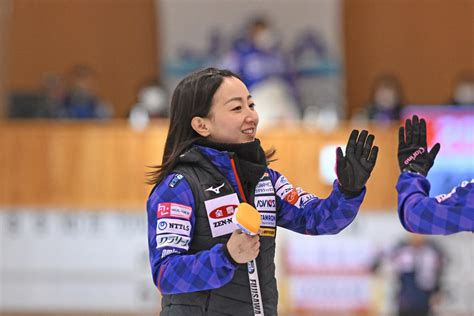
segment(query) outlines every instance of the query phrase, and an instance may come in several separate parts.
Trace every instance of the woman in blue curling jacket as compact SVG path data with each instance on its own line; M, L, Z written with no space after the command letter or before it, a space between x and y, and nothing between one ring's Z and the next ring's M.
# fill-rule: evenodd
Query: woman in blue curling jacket
M209 68L189 75L180 82L173 93L169 131L167 136L162 164L151 173L150 183L155 184L147 203L149 255L154 282L162 294L162 315L276 315L278 296L275 275L275 237L278 226L309 235L337 234L354 220L365 195L365 185L376 162L378 148L373 145L374 136L365 131L352 130L345 154L338 148L336 155L336 169L338 177L328 198L321 199L291 184L284 176L267 167L274 151L264 152L256 136L258 117L254 102L247 88L239 78L230 71ZM244 200L260 211L262 222L260 235L250 236L237 229L232 220L234 209ZM249 281L250 267L246 263L256 259L259 284ZM263 306L256 304L258 295Z

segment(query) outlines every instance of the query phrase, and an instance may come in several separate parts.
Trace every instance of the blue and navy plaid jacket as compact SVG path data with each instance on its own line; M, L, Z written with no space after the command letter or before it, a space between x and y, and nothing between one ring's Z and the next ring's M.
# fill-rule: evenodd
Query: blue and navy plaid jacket
M179 246L173 247L166 243L157 246L157 236L159 236L159 221L157 213L159 207L171 203L175 203L185 210L194 210L196 206L192 191L186 179L172 172L154 189L147 202L148 222L148 237L150 261L154 282L163 294L175 294L214 289L221 287L231 281L237 267L229 260L223 248L223 244L218 244L211 249L194 254L187 254L194 231L194 213L184 222L180 218L180 222L190 226L190 231L174 240ZM333 185L333 190L327 199L321 199L298 188L293 188L297 195L297 204L294 200L289 202L276 194L277 216L277 226L283 227L302 234L315 235L336 234L349 225L355 218L365 195L365 188L359 196L351 198L346 198L339 189L336 180ZM238 194L237 182L234 176L228 153L205 147L197 146L200 150L230 182ZM267 170L274 188L277 182L286 183L285 187L292 186L281 174L271 169Z
M400 220L404 228L411 232L423 234L434 234L445 235L463 231L474 231L474 180L463 182L449 193L440 195L433 198L429 198L430 183L425 177L417 173L403 172L400 176L396 186L398 193L398 212Z

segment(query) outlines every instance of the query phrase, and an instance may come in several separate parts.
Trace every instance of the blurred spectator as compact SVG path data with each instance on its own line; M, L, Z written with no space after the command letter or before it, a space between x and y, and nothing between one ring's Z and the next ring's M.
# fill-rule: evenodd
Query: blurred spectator
M372 121L381 123L386 122L397 121L400 119L400 115L403 105L403 95L400 81L394 75L386 74L377 78L374 82L369 102L364 110L363 116Z
M15 119L26 119L37 118L41 116L41 111L39 106L42 101L41 95L37 91L21 90L18 90L9 92L7 103L7 112L8 118Z
M230 52L225 55L220 67L230 70L238 74L249 89L256 103L260 118L259 127L263 128L270 125L295 121L300 119L302 112L298 103L298 96L293 74L290 70L287 60L281 50L278 36L266 19L262 17L256 17L247 24L243 35L236 39Z
M444 254L435 243L427 239L424 235L411 234L408 241L405 240L401 242L387 253L376 258L372 270L376 270L382 262L389 264L396 274L398 281L398 288L396 299L399 316L427 316L431 315L432 307L440 301L441 295L441 283L444 261L445 261Z
M56 112L60 109L64 101L65 93L65 87L63 79L60 75L52 73L48 73L43 76L43 78L41 82L40 97L38 112L38 116L44 118L49 118L54 117Z
M456 82L453 92L452 100L452 104L459 105L474 105L474 72L467 72L460 75L459 76Z
M69 85L62 104L57 110L55 116L60 118L81 119L97 119L109 118L111 115L111 109L100 100L96 94L95 88L96 80L96 74L93 69L85 65L75 65L70 72Z
M169 115L168 96L166 91L157 79L152 79L144 83L140 88L137 96L138 102L131 108L129 115L129 121L132 127L139 130L145 128L148 124L150 119L155 118L167 118Z
M39 90L19 90L10 92L7 106L9 118L24 118L28 119L35 118L49 118L54 117L57 110L62 104L64 96L64 86L61 76L52 73L48 73L43 76L41 83L41 86Z

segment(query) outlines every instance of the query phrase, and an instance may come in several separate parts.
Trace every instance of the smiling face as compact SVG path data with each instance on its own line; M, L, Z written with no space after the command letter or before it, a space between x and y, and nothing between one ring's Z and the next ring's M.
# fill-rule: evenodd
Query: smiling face
M193 127L200 135L207 138L212 141L222 143L242 143L254 141L255 139L258 122L258 115L254 107L254 103L247 88L242 81L234 77L225 77L213 97L209 115L204 118L194 117Z

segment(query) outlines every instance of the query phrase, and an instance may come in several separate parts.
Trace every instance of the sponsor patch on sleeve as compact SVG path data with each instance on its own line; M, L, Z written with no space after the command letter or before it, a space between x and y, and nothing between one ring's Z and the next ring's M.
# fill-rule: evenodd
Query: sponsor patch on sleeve
M186 236L190 237L191 227L191 223L188 221L179 219L169 218L162 218L157 220L156 233L157 235L164 234L177 234Z
M302 196L301 194L296 204L299 208L303 208L310 202L317 199L317 198L315 195L311 194L303 194Z
M473 179L469 181L462 181L460 185L456 187L453 188L450 193L445 194L441 194L437 196L435 196L435 200L436 199L438 203L442 203L444 201L448 199L455 193L457 188L463 188L467 186L468 184L473 183L474 183L474 179Z
M293 190L293 186L291 184L287 184L282 186L278 189L276 194L282 199L284 199L287 195L289 192Z
M286 178L287 177L281 176L277 179L277 180L275 184L275 189L278 190L283 186L288 185L292 186L291 185Z
M159 203L157 207L157 218L170 218L168 217L180 218L189 220L191 216L192 210L193 209L189 206L184 205L176 203L168 202L162 202L164 203Z
M293 205L295 205L297 202L299 198L298 192L296 188L294 188L292 189L284 195L283 199L287 202Z
M157 248L166 247L171 247L183 249L187 251L189 249L190 237L180 236L182 235L170 234L166 234L164 235L157 235L156 238Z
M166 248L161 251L161 257L162 259L169 255L174 254L180 253L182 252L177 249L173 248Z
M168 185L169 185L169 187L173 188L179 184L184 177L183 175L179 174L175 174L173 178L171 180Z
M282 195L282 199L291 204L298 207L299 208L301 207L313 199L316 198L314 195L309 194L305 191L302 189L298 187L299 188L294 188L285 194Z

